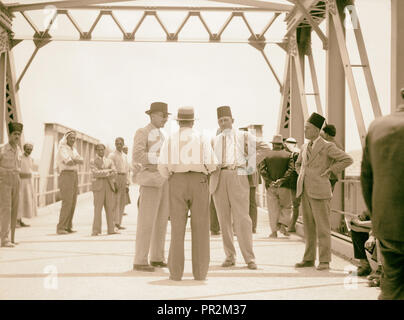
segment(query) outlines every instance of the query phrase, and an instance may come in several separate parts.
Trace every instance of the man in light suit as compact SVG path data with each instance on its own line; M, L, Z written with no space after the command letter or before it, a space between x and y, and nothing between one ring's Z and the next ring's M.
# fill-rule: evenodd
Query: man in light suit
M94 217L92 231L92 237L101 234L102 220L102 209L105 209L107 225L107 230L108 234L115 234L120 233L114 230L114 187L114 178L116 174L116 169L112 160L104 157L105 151L105 145L101 144L97 144L95 147L96 157L90 161L90 167L92 175L92 189L94 197Z
M319 263L317 270L328 270L331 259L331 238L330 215L330 201L332 197L331 184L328 178L332 172L337 176L340 172L353 163L353 159L333 143L325 141L320 135L320 131L324 123L325 118L314 112L306 122L304 128L305 138L309 140L309 143L304 144L296 162L296 170L299 174L297 185L296 197L302 196L302 201L304 232L306 246L303 261L295 265L296 268L309 267L313 266L316 259L317 243L317 238L319 245Z
M381 293L378 299L404 299L404 201L402 184L404 180L404 150L403 146L404 136L404 88L401 89L402 103L393 114L378 118L372 122L369 128L364 149L361 170L361 179L363 196L371 215L372 225L374 235L379 240L384 274L381 279Z
M164 136L160 130L166 124L169 113L167 104L162 102L154 102L146 112L150 117L150 123L145 127L137 130L134 139L132 160L134 167L140 163L142 167L136 176L136 181L140 186L139 191L138 212L134 266L134 270L153 272L155 267L167 267L164 250L166 231L169 213L169 188L168 181L159 174L157 166L160 149L164 140ZM149 252L150 254L150 265L149 262Z
M229 106L222 106L217 109L218 122L220 127L223 128L222 132L214 138L214 150L221 168L212 173L210 180L209 190L213 197L217 212L222 235L223 242L226 258L221 267L230 267L235 265L236 257L236 252L233 238L234 236L232 224L233 223L241 251L244 259L249 269L257 269L252 242L252 223L249 213L249 208L250 186L247 175L256 171L256 165L265 158L265 153L269 148L268 144L258 141L251 133L233 129L233 124L234 120Z

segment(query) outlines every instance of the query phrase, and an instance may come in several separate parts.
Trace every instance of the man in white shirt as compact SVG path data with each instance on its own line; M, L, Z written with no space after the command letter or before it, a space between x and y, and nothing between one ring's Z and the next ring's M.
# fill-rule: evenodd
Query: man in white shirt
M214 140L214 149L219 163L221 164L219 169L212 174L210 181L210 192L213 196L214 201L218 215L226 258L222 265L224 267L230 267L235 265L236 257L236 251L234 246L232 221L233 222L242 254L249 269L257 269L252 242L252 223L249 213L250 184L247 175L256 171L256 166L265 158L265 154L270 148L266 143L258 141L255 136L248 132L244 132L233 128L233 124L234 120L229 106L222 106L217 109L217 113L219 125L223 130Z
M208 271L210 258L209 227L209 198L208 175L216 169L214 154L209 141L193 128L194 120L194 109L190 107L179 108L177 120L180 127L179 131L175 132L165 140L160 152L158 170L163 177L169 178L169 193L171 232L171 239L168 263L171 280L180 281L183 275L185 257L184 250L184 241L188 211L191 210L192 248L192 269L195 280L205 280Z
M57 166L60 173L59 178L59 183L60 193L62 201L62 205L59 218L59 222L57 226L57 234L66 234L75 232L72 228L72 221L76 205L78 192L78 173L79 165L83 163L83 158L79 155L77 151L73 146L76 140L76 135L75 131L68 131L64 136L60 142L56 157Z

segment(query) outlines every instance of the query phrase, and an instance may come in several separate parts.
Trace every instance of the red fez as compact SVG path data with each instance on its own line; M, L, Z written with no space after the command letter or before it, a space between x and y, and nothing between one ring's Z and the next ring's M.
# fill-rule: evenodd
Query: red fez
M232 118L231 108L228 106L221 106L217 108L217 115L218 119L222 118L227 116Z
M307 121L308 122L312 124L318 128L321 129L325 121L325 118L319 114L315 112L311 114L311 115Z

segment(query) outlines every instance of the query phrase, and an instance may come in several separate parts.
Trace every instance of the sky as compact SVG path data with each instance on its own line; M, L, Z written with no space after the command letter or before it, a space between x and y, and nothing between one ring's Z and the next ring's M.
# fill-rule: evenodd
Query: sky
M264 140L269 140L276 133L280 100L279 86L259 51L245 43L233 44L138 42L133 43L107 42L54 41L40 49L20 84L19 95L26 140L35 142L33 158L40 159L44 134L44 122L59 123L94 137L111 146L116 136L122 136L131 150L135 130L148 124L148 116L144 113L154 101L168 102L170 112L175 113L180 106L194 106L198 121L194 124L197 129L215 131L217 127L216 108L222 105L231 105L236 127L252 124L264 124ZM383 115L390 113L390 1L380 0L357 0L356 4ZM325 104L325 53L317 36L313 32L313 51L317 70L323 109ZM347 89L346 151L361 149L361 147ZM13 49L17 78L21 73L35 48L31 40L22 42ZM265 50L279 78L283 78L285 52L275 44L267 44ZM238 18L233 20L221 38L228 41L247 40L248 31ZM139 30L137 39L164 39L164 33L150 16ZM360 84L358 88L366 126L374 119L363 76L356 72ZM102 19L94 32L94 38L118 38L121 34L108 18ZM59 17L50 33L56 37L77 38L77 33L64 17ZM206 33L196 17L184 28L183 39L206 39ZM160 17L170 32L174 32L182 21L185 13L171 12L161 12ZM272 13L246 13L255 33L259 33L272 16ZM228 13L202 13L213 33L217 32L227 18ZM285 29L283 13L266 35L267 40L278 41L282 39ZM128 31L133 29L143 12L126 13L116 12L117 16ZM18 13L13 23L16 38L32 36L33 32ZM142 0L135 3L150 5L154 4L215 5L215 3L196 0L170 1L150 1ZM42 31L52 12L50 8L28 14ZM86 32L95 19L95 15L88 12L78 12L72 14ZM347 41L353 64L360 64L352 40L352 30L347 31ZM315 111L314 99L308 98L309 111ZM311 91L309 72L306 73L307 92ZM22 3L29 3L34 1L18 1ZM280 0L272 2L288 3ZM325 31L324 23L320 26Z

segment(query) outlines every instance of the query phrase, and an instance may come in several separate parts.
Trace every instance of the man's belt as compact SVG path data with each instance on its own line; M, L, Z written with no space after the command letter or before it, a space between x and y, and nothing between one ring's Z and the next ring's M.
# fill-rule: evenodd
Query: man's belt
M221 168L221 170L234 170L241 169L245 169L245 167L243 166L237 166L234 165L230 166L226 166Z
M61 171L61 173L66 172L67 173L76 172L77 174L77 170L65 169Z
M127 174L123 172L119 172L116 174L121 175L125 175Z
M30 179L32 178L32 174L30 173L20 173L19 175L21 179Z

